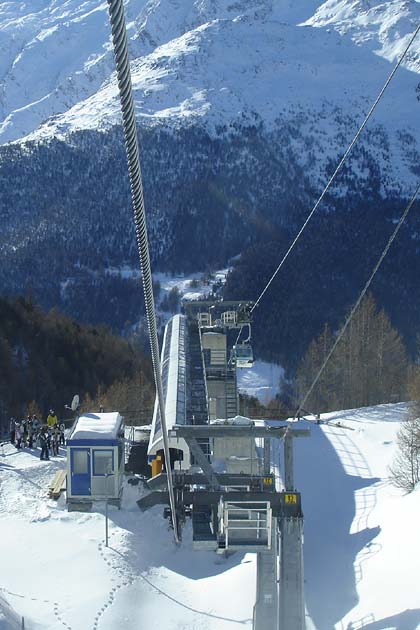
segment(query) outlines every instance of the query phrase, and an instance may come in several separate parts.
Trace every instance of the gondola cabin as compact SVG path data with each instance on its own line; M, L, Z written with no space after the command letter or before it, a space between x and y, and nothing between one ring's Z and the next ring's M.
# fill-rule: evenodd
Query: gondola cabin
M233 346L233 358L237 368L251 368L254 362L253 355L252 347L248 344L244 343L245 344L238 344Z
M109 413L88 413L79 417L74 426L67 441L67 502L69 510L76 509L77 504L90 504L94 501L102 501L106 499L111 503L120 506L125 462L124 449L124 418L117 412Z

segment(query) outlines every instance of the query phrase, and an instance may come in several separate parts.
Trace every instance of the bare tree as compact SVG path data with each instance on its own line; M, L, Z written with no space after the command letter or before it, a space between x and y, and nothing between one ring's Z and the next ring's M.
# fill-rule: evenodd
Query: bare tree
M415 363L411 367L409 372L408 385L408 390L409 400L420 401L420 334L417 338L417 358Z
M307 402L307 410L319 412L366 406L389 402L394 402L406 399L408 360L402 339L392 326L389 319L383 310L378 311L372 296L368 295L362 301L353 318ZM326 325L320 336L312 342L297 371L297 384L298 396L302 396L308 389L334 342L334 335Z
M389 469L391 480L394 485L408 493L412 491L420 480L420 404L415 402L412 406L409 419L404 422L398 432L397 437L398 451L393 464Z
M154 397L154 391L152 386L145 378L143 373L140 370L134 377L116 381L106 390L100 387L93 398L89 395L84 396L81 406L81 413L103 410L107 412L112 411L119 411L125 418L126 425L136 425L147 424L152 421Z

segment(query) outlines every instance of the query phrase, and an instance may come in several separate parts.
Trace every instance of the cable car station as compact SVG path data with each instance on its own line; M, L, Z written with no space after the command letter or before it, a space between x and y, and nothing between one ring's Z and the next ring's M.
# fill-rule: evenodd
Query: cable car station
M257 554L257 578L253 630L305 630L305 616L303 577L303 517L300 493L294 488L293 471L293 439L309 436L309 430L300 428L298 423L267 424L264 420L253 421L238 415L239 411L236 368L243 367L244 358L234 350L242 347L238 340L243 329L248 328L245 349L252 361L250 304L242 302L192 302L184 306L184 314L174 316L166 326L162 350L162 375L170 466L176 518L173 522L159 410L156 402L148 453L153 475L147 484L151 492L138 501L139 509L145 510L162 503L165 515L179 535L187 519L191 519L194 550L211 550L217 553L250 552ZM281 480L272 463L273 441L283 440L284 469Z

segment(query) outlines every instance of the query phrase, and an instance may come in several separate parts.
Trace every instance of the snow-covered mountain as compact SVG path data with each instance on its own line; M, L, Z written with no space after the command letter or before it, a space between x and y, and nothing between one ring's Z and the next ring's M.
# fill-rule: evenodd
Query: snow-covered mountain
M126 9L135 99L141 137L141 150L153 263L163 270L194 271L222 266L254 242L282 238L281 248L307 214L420 21L420 2L409 0L127 0ZM106 269L137 265L121 130L119 103L106 2L98 0L18 0L0 3L0 270L2 293L22 293L29 285L45 307L58 303L76 317L87 317L84 302L93 281L99 295L107 282L110 296L116 295L115 278L106 278ZM341 235L350 223L343 213L367 217L383 236L418 182L420 158L420 34L390 86L327 199L323 211L336 211L328 231ZM364 238L345 244L353 259L363 260L367 249ZM323 231L309 237L324 248ZM420 227L411 225L414 249ZM365 231L365 226L350 225L351 234ZM393 283L411 292L398 277ZM95 306L87 320L96 320ZM54 258L45 257L45 252L55 251ZM97 308L99 320L105 308Z
M281 0L128 0L127 13L137 111L143 123L182 125L198 119L211 128L257 113L268 126L299 111L324 112L325 118L337 109L361 117L420 21L420 4L413 0L330 0L326 2ZM28 136L39 138L78 129L102 128L119 121L119 109L107 12L107 3L99 0L69 0L61 4L55 0L37 0L31 3L11 2L0 4L0 139L2 143ZM410 52L401 75L379 111L377 120L394 128L416 125L420 110L415 89L419 82L420 66L420 40L419 36Z

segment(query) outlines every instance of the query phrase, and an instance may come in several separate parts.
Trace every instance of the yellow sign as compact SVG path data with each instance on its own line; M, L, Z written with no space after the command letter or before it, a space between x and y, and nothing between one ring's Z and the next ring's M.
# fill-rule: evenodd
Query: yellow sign
M272 485L273 481L272 477L264 477L263 480L263 484L266 485Z
M297 495L295 494L285 494L285 504L297 504Z

